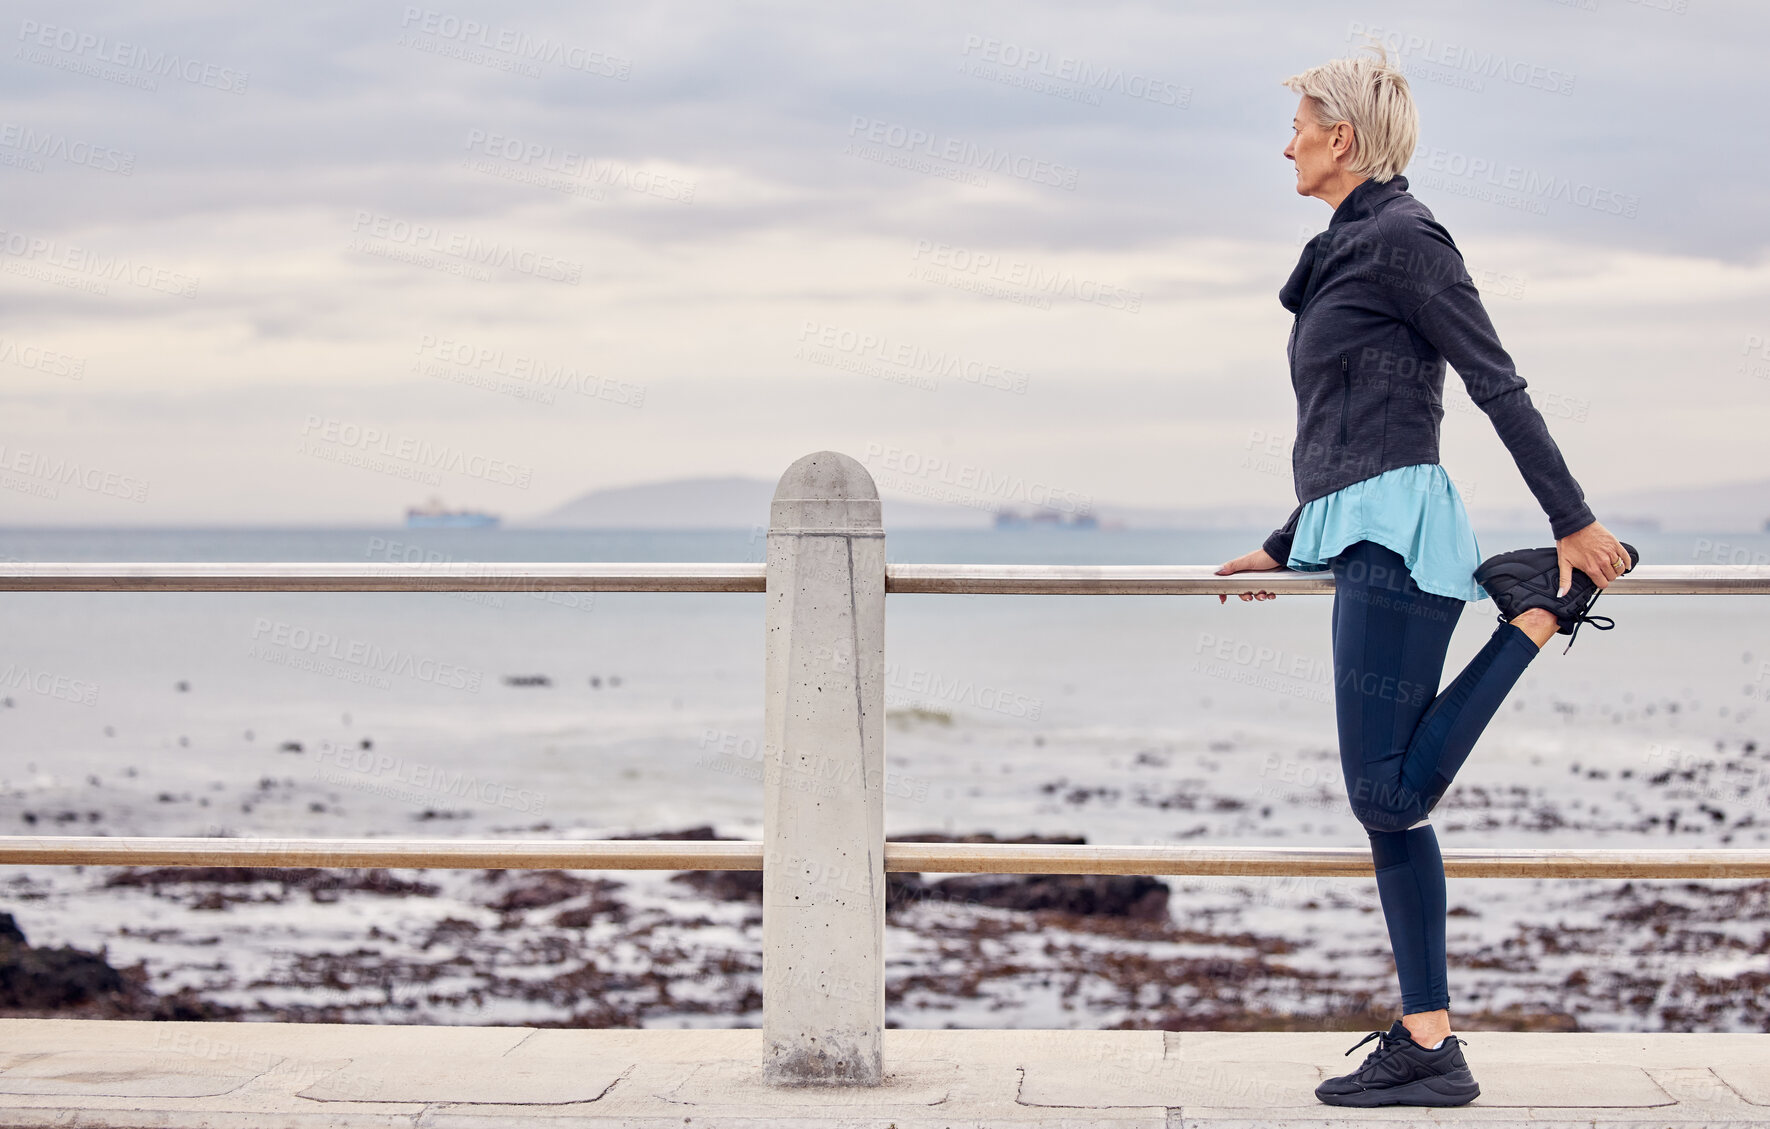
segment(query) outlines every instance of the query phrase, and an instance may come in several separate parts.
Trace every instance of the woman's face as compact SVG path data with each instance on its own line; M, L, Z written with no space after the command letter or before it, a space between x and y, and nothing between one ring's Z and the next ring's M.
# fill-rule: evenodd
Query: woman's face
M1352 131L1351 123L1339 122L1326 129L1316 124L1316 106L1308 96L1300 97L1293 123L1293 135L1283 154L1296 165L1296 190L1300 195L1319 196L1336 178L1336 171L1350 154Z

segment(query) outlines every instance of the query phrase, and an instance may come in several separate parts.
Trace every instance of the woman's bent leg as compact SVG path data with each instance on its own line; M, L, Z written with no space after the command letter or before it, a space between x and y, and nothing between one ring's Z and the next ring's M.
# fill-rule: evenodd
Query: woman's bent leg
M1435 807L1466 760L1479 737L1525 669L1540 652L1540 646L1515 624L1501 622L1481 649L1451 684L1434 700L1417 727L1404 760L1402 787L1407 794L1421 796L1425 813Z
M1540 648L1520 627L1504 622L1443 692L1438 692L1446 650L1464 602L1418 589L1399 554L1373 542L1360 540L1331 561L1336 583L1333 644L1338 732L1345 781L1354 814L1369 830L1401 831L1423 820L1439 801L1498 708Z

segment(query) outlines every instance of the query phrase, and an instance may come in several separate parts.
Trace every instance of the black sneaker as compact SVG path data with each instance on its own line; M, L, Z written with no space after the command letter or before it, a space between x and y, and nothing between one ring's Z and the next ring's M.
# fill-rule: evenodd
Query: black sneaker
M1315 1090L1316 1097L1326 1105L1368 1107L1388 1105L1462 1106L1474 1099L1480 1092L1464 1058L1460 1041L1452 1034L1434 1051L1415 1043L1399 1019L1388 1032L1373 1032L1347 1051L1348 1055L1374 1038L1379 1043L1355 1072L1323 1081Z
M1590 622L1597 630L1611 630L1615 624L1608 616L1590 616L1589 611L1602 591L1586 573L1576 567L1571 569L1569 589L1565 596L1556 597L1559 581L1559 559L1557 549L1551 546L1511 551L1489 558L1474 572L1474 579L1493 599L1500 611L1499 622L1507 622L1530 608L1543 608L1554 614L1558 622L1557 634L1570 634L1569 650L1580 625ZM1631 559L1625 574L1640 562L1639 552L1632 546L1622 542Z

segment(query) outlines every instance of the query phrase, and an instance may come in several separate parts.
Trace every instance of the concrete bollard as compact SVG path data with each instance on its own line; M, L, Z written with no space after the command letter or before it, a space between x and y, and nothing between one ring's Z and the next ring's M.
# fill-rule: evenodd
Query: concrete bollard
M774 1084L881 1084L884 1013L883 656L885 613L885 547L878 493L865 467L847 455L825 451L802 457L783 474L772 501L766 560L765 770L763 903L764 1081Z

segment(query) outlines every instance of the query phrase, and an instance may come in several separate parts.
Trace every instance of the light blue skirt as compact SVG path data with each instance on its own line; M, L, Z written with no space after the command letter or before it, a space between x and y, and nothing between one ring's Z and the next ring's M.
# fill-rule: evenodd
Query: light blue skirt
M1472 576L1483 558L1459 494L1441 464L1421 463L1392 469L1305 504L1299 515L1287 567L1302 571L1323 571L1331 558L1359 540L1372 540L1401 555L1420 590L1472 602L1489 598Z

